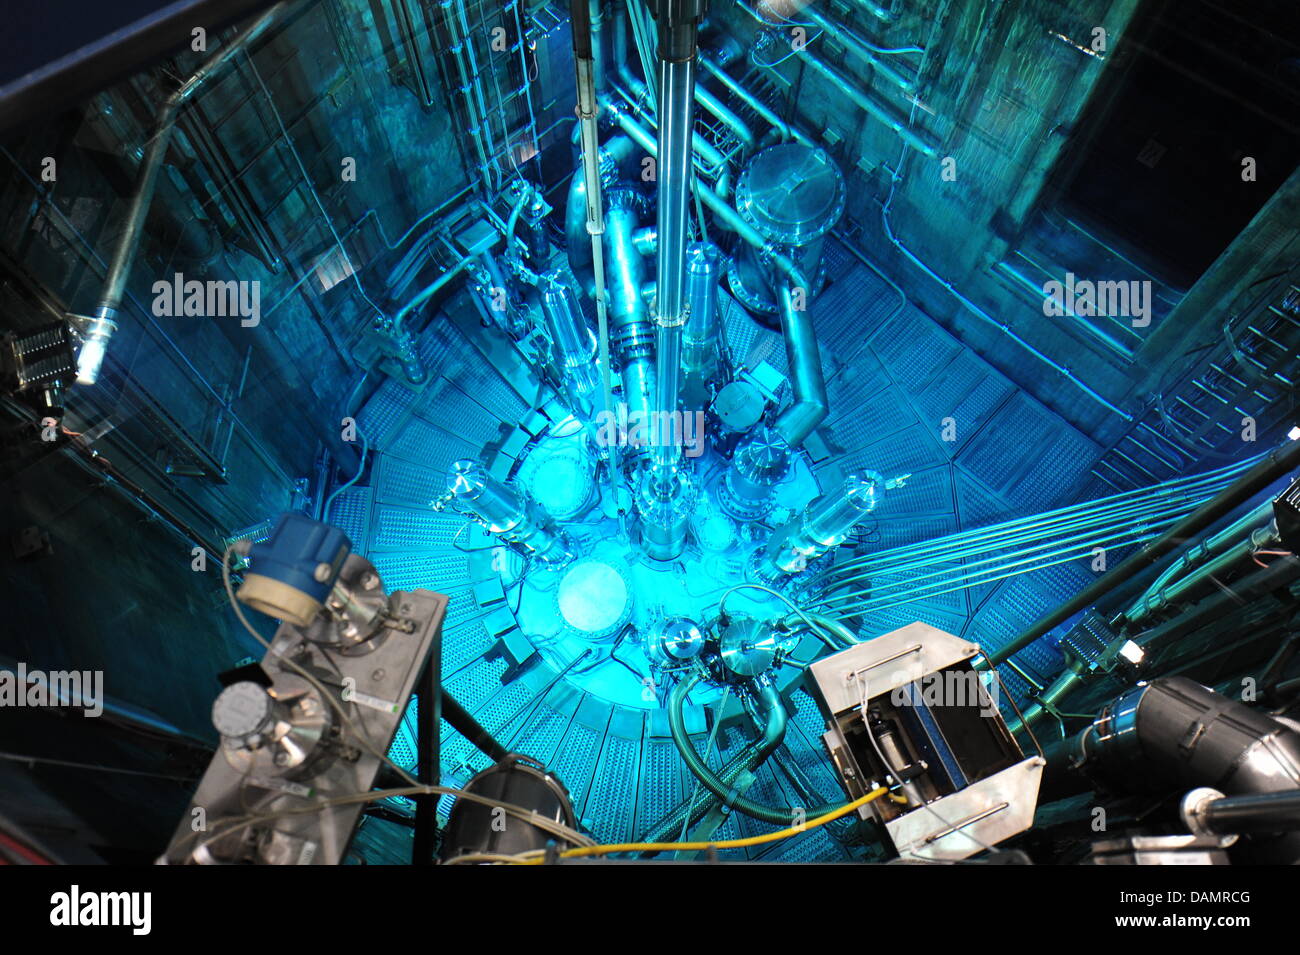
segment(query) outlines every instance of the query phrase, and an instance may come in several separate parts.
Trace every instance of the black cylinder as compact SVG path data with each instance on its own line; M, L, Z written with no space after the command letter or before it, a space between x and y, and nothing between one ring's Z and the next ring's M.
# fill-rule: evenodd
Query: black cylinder
M1300 832L1300 789L1287 791L1228 797L1205 804L1201 821L1209 831L1222 834Z
M504 811L501 807L507 805L531 811L571 829L575 827L575 814L567 791L561 782L527 757L509 753L505 758L473 777L464 787L466 792L490 801L491 805L459 797L452 809L439 851L439 859L445 862L463 855L484 853L511 856L530 851L544 849L553 842L566 849L569 845L551 833Z
M1171 788L1209 786L1231 795L1272 793L1300 789L1300 733L1290 724L1224 696L1183 677L1166 677L1132 690L1108 705L1096 722L1075 739L1073 763L1111 788L1123 792L1166 791ZM1246 849L1257 861L1277 863L1300 862L1300 834L1252 839Z

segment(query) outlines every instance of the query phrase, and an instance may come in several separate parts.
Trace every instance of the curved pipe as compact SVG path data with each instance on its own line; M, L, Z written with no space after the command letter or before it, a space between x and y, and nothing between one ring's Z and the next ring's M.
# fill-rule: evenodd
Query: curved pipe
M676 685L670 694L668 704L669 727L674 742L688 768L713 795L735 809L757 819L777 825L788 826L807 818L831 812L842 807L843 803L826 804L797 814L790 808L776 809L765 806L736 793L732 787L709 768L695 750L685 729L684 706L686 698L700 679L699 674L693 673ZM760 708L765 711L766 721L763 735L755 750L751 770L758 767L783 741L787 723L784 705L776 688L768 685L762 688L759 698Z
M209 80L280 17L288 7L282 3L266 11L238 36L209 56L189 78L169 95L155 119L132 193L125 222L110 260L98 304L83 334L83 343L77 358L77 383L85 385L95 385L110 342L117 328L117 318L126 290L126 286L140 243L144 225L159 182L159 176L179 112Z
M785 343L791 383L795 402L775 419L774 429L792 448L800 446L803 442L827 416L829 406L818 346L810 314L806 309L794 309L791 287L787 286L780 290L780 321Z
M809 611L804 611L804 615L813 623L831 635L833 639L839 642L838 649L845 649L861 642L861 638L857 635L838 619ZM806 622L795 614L791 614L782 620L782 624L794 631L802 629L809 629ZM821 635L813 634L821 639Z
M743 120L710 91L701 85L695 85L695 101L731 130L747 151L752 151L755 145L755 138L753 132Z
M625 100L627 106L620 106L608 92L599 97L601 107L609 113L629 135L634 135L624 123L630 122L638 126L637 119L627 114L635 113L637 117L655 126L655 119L636 100L634 96L611 83L612 88ZM713 176L726 166L727 158L698 132L693 132L692 137L693 151L698 172L706 175ZM657 150L646 150L657 156Z
M587 177L581 160L571 180L566 200L565 217L566 245L570 267L586 295L593 295L595 288L592 238L588 232ZM625 135L614 135L598 151L598 169L619 169L634 151L634 142Z
M695 194L713 214L719 226L738 235L741 239L759 249L776 268L788 277L793 287L808 289L812 286L793 260L743 219L735 209L718 193L697 178L694 187ZM630 139L651 156L657 156L656 138L632 116L629 111L606 97L602 99L602 105ZM718 189L722 190L721 178Z

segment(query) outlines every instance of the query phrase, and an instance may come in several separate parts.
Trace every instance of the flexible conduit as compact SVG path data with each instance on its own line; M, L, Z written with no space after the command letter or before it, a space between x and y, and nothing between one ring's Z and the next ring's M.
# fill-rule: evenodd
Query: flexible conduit
M704 762L694 748L685 729L684 704L690 692L700 680L700 674L693 673L676 684L669 697L668 714L672 738L688 768L711 793L725 804L756 819L782 826L797 824L802 820L832 812L844 806L843 802L827 804L796 813L792 808L775 809L761 804L737 793L732 785L715 774ZM750 769L757 768L783 741L787 723L783 702L773 686L764 686L760 692L759 702L767 717L763 737L754 754Z

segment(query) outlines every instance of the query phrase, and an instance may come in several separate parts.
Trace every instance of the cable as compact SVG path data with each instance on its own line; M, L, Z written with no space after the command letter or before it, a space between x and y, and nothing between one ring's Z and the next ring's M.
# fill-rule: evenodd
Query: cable
M334 490L326 499L322 512L322 517L328 521L330 504L340 493L354 485L360 478L364 471L369 450L368 440L364 431L356 424L356 431L362 437L362 448L360 461L356 472L351 479Z
M750 582L743 582L728 589L719 600L719 616L726 618L725 601L730 594L741 589L757 589L776 597L785 603L794 613L800 617L812 634L822 641L827 647L833 650L842 649L820 625L816 623L800 608L784 595L773 589L762 585Z
M565 850L558 853L559 858L577 858L625 852L643 852L720 850L749 847L784 840L830 823L871 802L888 792L887 788L881 787L855 800L803 824L756 836L721 841L671 842L660 843L644 842L594 845ZM535 865L545 863L545 850L535 850L515 857L517 864Z

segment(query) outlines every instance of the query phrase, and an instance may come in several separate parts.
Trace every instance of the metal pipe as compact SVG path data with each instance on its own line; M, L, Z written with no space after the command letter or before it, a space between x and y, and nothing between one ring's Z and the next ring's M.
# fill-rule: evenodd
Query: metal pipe
M593 288L597 312L597 342L601 376L603 409L608 414L613 412L610 354L611 348L603 248L605 226L600 177L600 150L597 125L597 87L603 85L603 69L599 68L596 59L599 42L599 0L592 0L584 6L583 0L571 0L571 25L576 74L577 108L582 155L582 195L585 206L584 226L589 237L593 270ZM614 472L614 452L611 446L606 450L612 476ZM567 213L573 214L574 201L571 195ZM630 154L631 143L624 141Z
M753 132L743 120L717 97L702 85L697 85L695 89L695 98L698 103L726 126L737 138L747 150L752 150L755 145L755 138Z
M448 724L485 755L498 762L509 755L509 751L444 689L441 691L442 705L442 716Z
M777 417L773 429L792 447L798 447L827 416L829 406L818 346L810 314L806 309L796 309L793 304L792 288L784 285L780 291L780 322L785 343L794 403ZM806 288L801 290L805 298L810 292Z
M1049 511L949 535L921 543L884 549L838 564L827 573L838 576L865 567L881 566L892 572L954 561L993 550L1000 550L1024 542L1096 525L1103 521L1131 523L1135 516L1150 513L1153 504L1189 502L1189 510L1223 488L1255 462L1249 461L1188 477L1173 479L1154 486L1119 493L1098 499L1079 502Z
M1201 542L1189 546L1180 559L1172 563L1130 607L1123 615L1128 623L1133 624L1145 617L1154 607L1149 606L1150 599L1159 594L1169 584L1184 574L1195 570L1221 554L1223 550L1242 535L1272 519L1273 513L1272 501L1265 501L1221 531Z
M280 3L263 13L239 35L209 56L188 79L169 95L155 119L130 199L126 220L113 252L97 306L83 333L83 342L77 357L77 383L91 386L96 383L108 348L117 327L117 318L126 290L126 285L139 248L144 225L158 184L160 171L171 139L178 113L212 77L257 38L284 13L288 4Z
M566 203L565 222L566 248L571 269L586 294L595 295L594 260L599 254L600 238L604 231L604 214L602 187L615 179L618 170L633 152L634 142L625 135L613 135L598 150L590 151L586 141L597 136L595 103L593 99L589 112L580 117L577 129L580 139L579 172L571 177ZM586 87L586 80L579 78L579 93ZM587 194L594 190L593 202L588 203ZM578 111L582 112L588 108L580 103ZM597 298L597 308L601 308L601 299ZM590 119L590 132L586 131Z
M1247 833L1267 833L1300 830L1300 788L1289 791L1226 797L1213 800L1200 807L1198 822L1209 832L1228 835Z
M1153 564L1187 540L1200 533L1293 469L1300 465L1300 441L1287 441L1285 445L1270 452L1219 494L1101 578L989 656L988 666L996 666Z
M717 148L698 132L694 132L691 137L698 171L709 176L716 176L726 165L728 160ZM634 91L625 89L611 82L610 86L636 115L656 128L658 124L655 114L649 113L638 100ZM617 110L621 109L607 92L601 96L601 105L607 109L617 118ZM635 89L645 90L645 84L636 79ZM625 83L628 77L623 77Z
M877 474L868 471L862 475L850 474L840 489L826 494L809 503L803 513L772 533L766 548L767 568L776 573L789 574L802 572L809 561L842 543L859 523L875 509L884 483Z
M728 74L723 67L702 52L698 58L701 66L721 83L786 140L792 139L805 145L814 146L814 141L784 121L753 93Z
M489 156L496 157L498 153L490 124L490 118L485 96L483 92L477 55L472 40L472 32L467 16L465 0L454 0L455 15L459 20L461 32L453 47L453 52L459 61L464 49L464 56L468 62L468 77L467 96L472 94L480 117L483 140ZM462 63L462 76L465 68Z
M891 129L907 145L929 158L936 158L939 153L938 145L927 135L914 132L907 124L907 120L897 116L887 107L879 103L863 92L847 77L805 49L799 54L806 64L836 87L855 105Z
M685 258L691 197L693 109L695 80L693 44L686 59L670 58L661 36L660 49L657 190L656 302L653 316L656 324L656 377L655 408L661 427L672 420L678 404L681 329L685 321ZM670 467L678 462L682 448L672 435L658 434L653 443L653 460L659 467Z
M641 295L644 267L642 256L635 249L633 240L638 224L634 194L629 190L620 189L609 192L604 235L604 251L610 266L608 291L612 346L619 359L625 401L631 414L648 416L651 406L653 386L651 363L653 341L647 320L645 303Z
M871 69L906 91L913 90L914 81L901 74L876 54L867 43L845 26L832 20L819 11L816 4L810 3L801 10L801 15L821 28L825 33L841 42L847 49L868 64Z
M697 178L694 184L695 193L712 213L719 224L762 252L765 258L787 277L793 287L807 290L812 287L796 263L775 244L770 242L756 229L744 220L736 210L720 195ZM650 155L657 157L658 147L654 136L622 107L605 96L600 102L627 137Z

